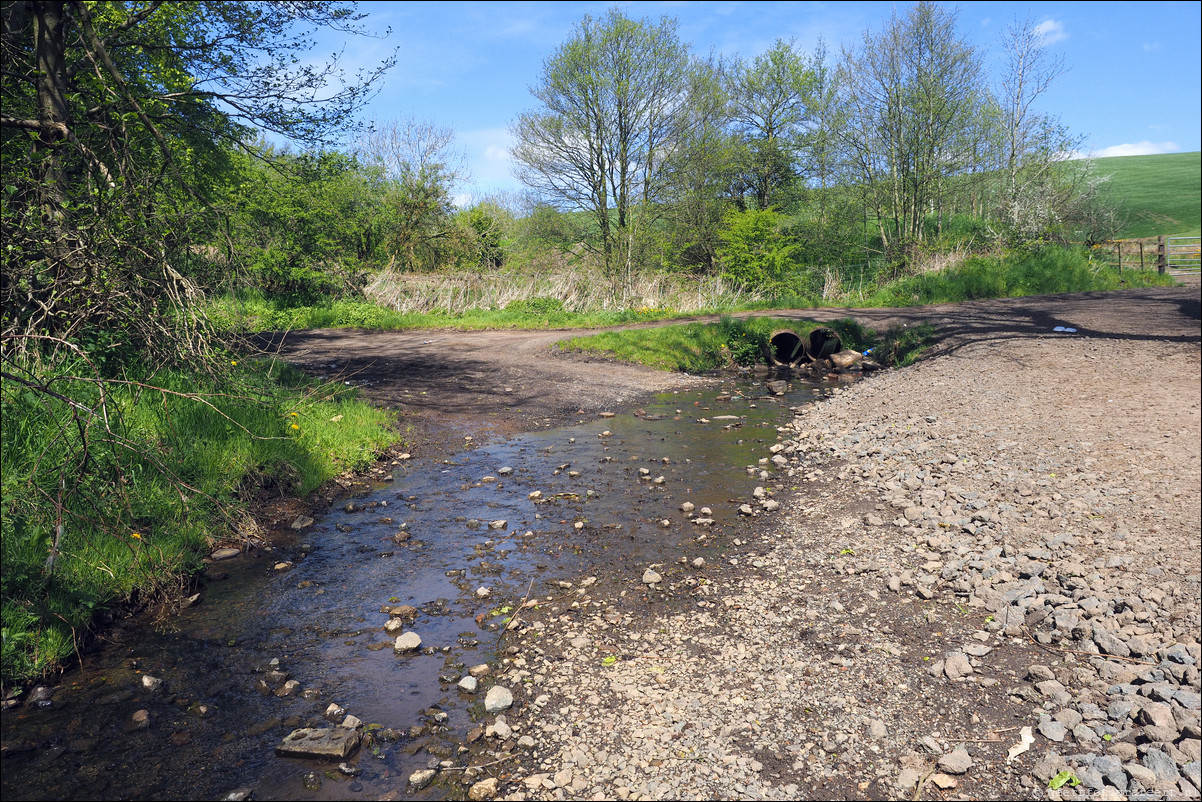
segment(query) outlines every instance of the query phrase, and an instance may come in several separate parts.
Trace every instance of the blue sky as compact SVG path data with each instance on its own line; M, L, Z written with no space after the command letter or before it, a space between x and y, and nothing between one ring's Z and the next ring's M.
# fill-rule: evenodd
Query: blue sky
M544 63L584 14L603 15L614 3L562 2L362 2L366 28L390 35L380 38L348 37L343 58L348 67L374 64L397 48L398 61L363 117L370 120L418 118L454 128L458 148L465 152L472 180L459 190L466 196L522 188L510 174L508 126L520 111L536 107L528 89L537 80ZM1006 25L1031 18L1042 28L1048 48L1063 57L1068 70L1043 100L1041 111L1057 114L1073 133L1086 136L1086 148L1098 157L1202 150L1202 98L1200 30L1202 4L1195 2L1061 2L971 2L958 5L960 34L984 52L987 68L996 76L1002 59L998 40ZM866 29L880 30L894 8L903 17L910 2L626 2L617 4L629 17L676 17L680 35L699 55L711 51L750 58L764 51L778 38L793 39L808 53L821 36L832 53L857 43ZM322 36L311 57L323 57L340 48L341 37Z

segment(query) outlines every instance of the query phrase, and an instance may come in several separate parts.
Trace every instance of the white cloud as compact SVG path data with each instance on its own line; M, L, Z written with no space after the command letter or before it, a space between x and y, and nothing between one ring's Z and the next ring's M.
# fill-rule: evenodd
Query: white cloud
M1156 142L1145 140L1140 142L1123 144L1107 147L1093 153L1092 157L1101 158L1120 156L1155 155L1178 152L1180 148L1178 144L1172 141Z
M1052 19L1048 19L1038 24L1035 28L1035 33L1042 38L1043 44L1047 45L1067 39L1069 35L1065 32L1063 22Z

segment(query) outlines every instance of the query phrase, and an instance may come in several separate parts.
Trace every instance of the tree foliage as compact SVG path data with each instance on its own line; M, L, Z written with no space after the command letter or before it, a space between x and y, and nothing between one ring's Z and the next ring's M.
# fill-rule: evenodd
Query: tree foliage
M251 129L271 131L312 147L327 143L344 131L389 62L344 84L336 61L323 65L304 63L296 55L312 47L311 32L320 26L352 31L361 17L348 4L325 2L100 2L19 0L3 3L3 113L0 117L4 182L0 300L3 304L2 347L6 353L22 349L35 333L66 338L97 337L106 344L151 353L197 353L205 342L192 302L198 290L187 274L192 244L213 233L217 220L211 211L219 201L234 149L246 143Z
M596 221L605 267L620 296L632 268L638 242L667 186L665 165L691 123L689 92L694 65L687 46L678 39L675 20L631 20L615 7L599 20L586 15L568 40L547 61L532 92L541 108L520 115L513 127L519 179L564 206L589 211Z

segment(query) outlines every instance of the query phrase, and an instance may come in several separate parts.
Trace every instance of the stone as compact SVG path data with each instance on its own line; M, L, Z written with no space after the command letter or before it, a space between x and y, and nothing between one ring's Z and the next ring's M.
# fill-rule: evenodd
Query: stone
M316 522L314 519L305 515L299 515L291 524L291 528L295 530L300 530L312 525Z
M1156 780L1162 783L1175 783L1178 777L1178 771L1176 763L1170 756L1160 749L1149 749L1145 754L1141 762L1143 766L1155 773Z
M1068 730L1066 726L1062 723L1049 718L1043 717L1037 728L1041 735L1053 742L1063 742Z
M422 790L432 783L437 773L435 769L422 769L412 773L409 778L409 782L415 790Z
M488 692L485 699L485 708L488 713L496 713L507 709L512 706L514 699L511 691L505 687L497 685L492 687Z
M966 750L962 747L956 749L952 752L939 758L937 764L940 769L950 774L961 775L966 773L973 765L973 760Z
M210 554L210 559L214 561L222 561L231 559L238 556L242 553L239 549L226 547L216 550Z
M642 581L644 584L651 585L657 584L661 582L663 578L659 573L650 568L647 568L642 576Z
M157 692L163 689L163 680L148 674L144 674L141 679L141 683L144 689L151 692Z
M866 732L867 736L870 740L878 740L886 737L888 733L886 725L881 720L870 720L867 724Z
M395 639L394 646L394 650L398 652L407 652L414 651L420 648L422 643L420 636L413 632L406 632Z
M489 778L475 783L469 788L468 795L468 799L474 802L481 802L492 799L496 796L498 789L498 782L497 778Z
M956 680L971 675L974 670L966 654L959 651L948 654L944 662L944 672L949 679Z
M1167 704L1159 702L1146 702L1136 716L1137 723L1148 726L1163 727L1176 727L1171 707Z
M1130 778L1138 783L1146 789L1152 789L1156 783L1156 775L1154 771L1138 763L1131 762L1124 765L1124 769Z
M360 744L360 735L357 729L340 727L334 728L303 728L292 731L276 748L276 754L282 757L344 759L351 755Z
M478 685L478 681L475 677L467 676L459 680L458 686L461 691L471 694L476 692Z

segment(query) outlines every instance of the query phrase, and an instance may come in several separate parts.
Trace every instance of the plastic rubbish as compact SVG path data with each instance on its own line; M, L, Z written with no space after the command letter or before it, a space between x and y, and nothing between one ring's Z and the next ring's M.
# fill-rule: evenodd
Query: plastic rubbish
M1053 328L1053 332L1068 333L1075 333L1078 331L1074 328L1062 326L1057 326Z

